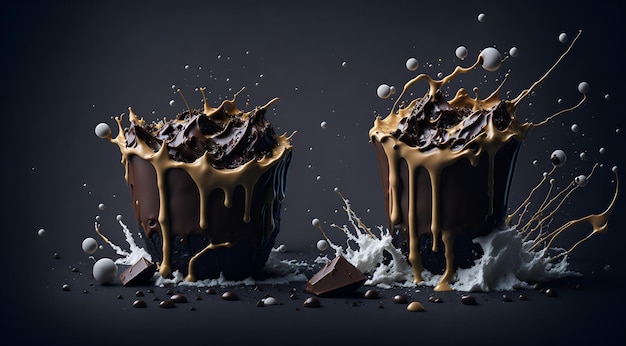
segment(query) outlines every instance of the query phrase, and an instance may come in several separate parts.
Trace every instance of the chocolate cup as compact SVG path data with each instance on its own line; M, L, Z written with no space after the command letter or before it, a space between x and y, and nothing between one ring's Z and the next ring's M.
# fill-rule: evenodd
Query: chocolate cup
M461 158L441 171L439 213L441 229L449 231L455 236L454 245L454 268L469 268L482 254L482 248L471 240L476 237L485 235L505 225L508 199L512 177L520 145L519 141L512 139L497 151L493 164L493 198L490 202L488 182L489 159L487 153L483 153L476 167L471 165L469 160ZM432 252L433 236L431 231L432 211L432 188L428 171L422 167L411 173L404 158L398 161L400 213L400 220L395 224L391 218L391 207L389 199L389 160L380 142L373 136L372 141L376 153L384 195L388 226L393 236L394 243L408 258L409 246L409 227L408 222L410 193L409 188L409 174L414 174L416 184L415 191L416 225L420 252L423 267L434 274L442 274L445 270L445 246L440 235L438 252ZM489 203L493 203L493 213L489 212Z
M221 273L227 280L239 280L251 277L258 279L263 277L263 268L274 245L276 237L280 229L280 215L283 189L286 183L286 177L292 153L288 151L283 158L265 171L259 178L252 192L249 223L244 221L245 199L243 187L239 186L234 190L230 207L224 206L224 192L220 189L215 189L208 194L206 209L208 224L204 230L200 226L200 193L195 183L186 171L176 168L168 170L166 174L164 192L168 201L167 212L168 212L171 250L170 257L172 271L178 270L186 277L190 258L210 244L232 243L232 247L220 247L207 251L195 261L193 268L195 278L199 280L219 277ZM161 226L159 222L160 203L156 172L152 164L137 156L130 156L128 164L128 183L130 187L135 216L143 233L146 247L154 262L160 263L163 259L163 243ZM268 194L275 193L270 210L267 206Z

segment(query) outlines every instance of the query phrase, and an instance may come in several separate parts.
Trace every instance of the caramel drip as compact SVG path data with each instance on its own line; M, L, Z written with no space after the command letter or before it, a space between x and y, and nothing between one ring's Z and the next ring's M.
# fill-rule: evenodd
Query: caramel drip
M421 99L412 100L406 107L400 107L395 111L397 105L407 90L417 82L423 80L429 84L428 97L433 98L442 87L456 76L474 70L482 61L480 55L473 65L465 68L457 66L451 74L439 80L434 80L426 74L420 74L405 84L389 115L385 119L377 117L369 133L370 139L380 143L387 157L389 170L388 200L390 220L392 224L400 223L402 218L400 196L399 168L401 160L405 161L408 167L409 185L408 190L409 196L408 219L409 253L408 257L413 269L415 283L421 282L423 268L418 243L416 206L415 179L417 169L421 167L426 169L429 175L432 193L431 200L432 216L430 229L433 237L432 251L438 251L440 234L445 247L446 270L434 291L449 291L454 272L454 234L449 230L440 228L440 175L444 168L462 159L468 159L473 167L478 165L481 154L486 153L488 158L488 178L489 214L493 213L494 158L498 150L512 139L523 141L531 128L543 125L554 117L581 105L585 98L575 106L555 114L542 122L535 124L529 122L521 123L516 120L515 111L520 101L543 82L570 50L580 33L568 48L545 74L529 88L521 92L519 96L510 101L504 101L511 120L508 126L502 130L497 129L491 116L481 133L471 139L459 150L448 147L440 147L424 152L403 142L391 134L396 129L403 118L408 117ZM448 102L453 107L470 108L474 111L493 108L500 102L498 93L508 77L506 73L504 80L494 92L482 101L478 96L478 88L474 89L476 97L472 99L463 88L459 89L453 99ZM457 132L463 126L463 122L446 130L450 134ZM584 221L599 223L597 216Z
M128 177L130 157L137 156L152 164L156 173L160 202L158 219L161 229L163 259L159 267L160 275L165 277L171 273L171 243L170 225L168 212L169 206L165 179L167 171L179 168L187 172L197 186L200 196L200 210L199 225L201 229L206 229L208 225L207 214L207 204L208 196L213 190L220 189L224 194L224 206L228 208L232 206L232 200L235 189L239 186L243 187L245 198L245 210L242 216L245 223L250 222L250 210L253 190L259 178L270 168L279 163L277 172L274 176L275 188L268 190L265 207L268 212L266 216L267 221L272 227L268 229L268 237L274 229L273 212L273 204L276 199L283 200L285 192L285 184L284 180L286 165L283 159L292 149L290 142L291 136L275 136L277 144L273 149L271 155L265 156L259 160L253 160L233 169L217 169L212 166L207 153L193 162L183 162L173 160L168 153L167 146L163 144L156 153L144 142L138 140L136 147L128 147L120 116L115 118L119 129L117 136L109 139L112 143L117 144L122 155L122 164L126 167L125 178L128 183ZM235 102L236 96L244 89L241 89L232 100L226 100L217 108L212 108L204 104L205 115L211 116L220 111L224 111L231 115L239 114L240 110L236 107ZM195 279L193 272L193 264L197 258L208 250L224 246L231 247L231 242L219 244L211 244L194 256L194 260L189 262L189 272L188 279ZM130 121L140 125L144 123L144 119L139 119L130 107L129 114ZM260 108L266 108L279 99L275 98ZM205 89L200 89L204 98ZM243 115L248 117L250 112Z

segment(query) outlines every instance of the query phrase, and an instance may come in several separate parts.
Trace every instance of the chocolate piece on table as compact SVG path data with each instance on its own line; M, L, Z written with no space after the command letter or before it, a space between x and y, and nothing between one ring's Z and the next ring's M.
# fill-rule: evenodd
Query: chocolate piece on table
M365 275L342 256L338 256L318 271L305 285L305 290L310 293L320 296L325 295L337 295L349 293L357 289L363 285L366 280Z

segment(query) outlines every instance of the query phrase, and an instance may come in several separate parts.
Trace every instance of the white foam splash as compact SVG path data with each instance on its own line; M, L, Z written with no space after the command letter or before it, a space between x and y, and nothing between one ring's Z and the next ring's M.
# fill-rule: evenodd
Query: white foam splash
M498 291L511 290L522 287L530 287L529 282L542 282L580 274L568 269L568 257L564 255L554 262L552 256L547 256L548 250L562 252L559 248L531 250L534 240L524 240L514 226L510 228L495 230L487 235L474 239L483 249L484 255L475 261L472 267L465 269L460 268L456 272L450 288L459 291ZM330 246L335 250L335 256L341 255L370 278L364 284L387 288L395 286L407 287L414 286L412 270L404 255L392 243L392 237L388 231L379 226L380 236L374 236L351 209L349 201L344 198L344 209L352 226L352 230L345 226L333 226L344 231L347 237L347 244L345 248L329 241ZM422 272L423 282L418 285L436 286L442 275L432 275L427 269ZM325 262L330 261L325 257L318 257L315 262ZM355 244L354 249L350 244Z

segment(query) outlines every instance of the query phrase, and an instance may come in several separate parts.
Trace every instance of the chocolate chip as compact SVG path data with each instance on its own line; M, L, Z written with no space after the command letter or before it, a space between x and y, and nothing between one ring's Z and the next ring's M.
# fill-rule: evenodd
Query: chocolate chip
M231 301L235 301L239 300L239 299L238 295L234 292L231 291L227 291L221 295L221 298L224 300Z
M316 308L321 307L321 303L319 299L315 297L309 297L304 301L303 306L305 307L312 308Z
M71 290L69 285L67 284L65 284L62 286L62 290L65 291L69 291Z
M524 301L528 300L528 297L524 294L520 294L518 298L520 300Z
M205 292L210 295L216 294L216 293L215 289L211 288L208 288Z
M407 304L408 302L408 300L406 296L402 294L397 294L399 295L395 295L392 299L393 303L400 304Z
M143 308L147 307L147 305L145 301L141 299L138 299L133 302L133 307L138 308Z
M135 296L138 297L143 297L144 295L144 293L140 290L139 290L135 292Z
M429 303L430 302L435 303L442 303L443 301L440 297L433 295L428 298Z
M164 300L159 303L159 306L162 308L174 308L175 306L174 302L173 302L170 300Z
M188 301L186 297L182 294L175 294L170 297L170 300L175 303L187 303Z
M473 296L469 295L462 295L461 298L461 302L465 305L477 305L477 301L476 300Z
M509 295L505 294L503 295L502 296L502 301L507 302L512 302L513 300Z
M547 288L549 289L546 289L544 293L545 293L546 296L551 297L557 297L557 295L556 291L552 288Z
M364 298L369 299L378 299L380 298L380 294L377 290L373 289L368 289L364 294Z

